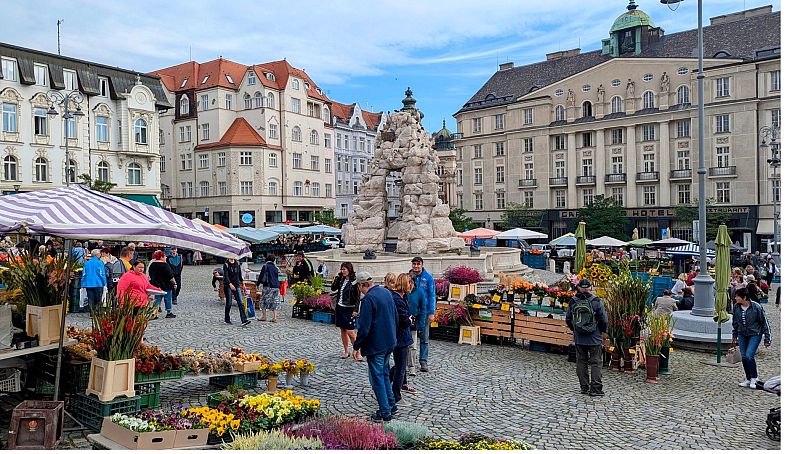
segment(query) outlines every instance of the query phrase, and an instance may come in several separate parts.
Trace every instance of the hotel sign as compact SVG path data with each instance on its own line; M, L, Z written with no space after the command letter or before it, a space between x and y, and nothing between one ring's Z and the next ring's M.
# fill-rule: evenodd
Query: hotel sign
M638 218L669 218L676 217L676 208L652 208L650 209L625 209L625 217ZM707 213L717 213L744 214L749 213L749 207L709 207ZM578 218L578 210L560 210L560 219L571 219Z

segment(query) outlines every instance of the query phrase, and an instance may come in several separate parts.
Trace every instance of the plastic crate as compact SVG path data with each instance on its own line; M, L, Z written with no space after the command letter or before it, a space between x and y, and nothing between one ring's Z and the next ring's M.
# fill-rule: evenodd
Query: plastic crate
M140 396L140 409L155 409L160 407L160 382L136 383L134 387L136 396Z
M49 382L41 377L36 377L35 381L34 392L42 396L48 396L52 398L53 394L55 390L55 385ZM59 394L64 394L64 390L59 390L62 392Z
M439 327L430 327L429 332L429 340L437 340L448 341L457 343L459 338L460 332L460 327L437 326Z
M73 417L84 425L99 432L104 418L118 413L125 414L133 414L140 411L140 396L128 397L120 397L108 402L102 402L98 400L97 396L93 395L76 394L70 397L68 405L68 409Z
M236 374L220 376L213 376L209 378L210 385L222 388L226 388L231 385L234 385L243 389L248 389L257 387L257 372L249 372L251 373Z
M334 324L334 315L329 313L323 312L313 312L311 320L314 322L317 322L327 324Z
M535 341L530 341L529 346L529 350L532 351L546 352L549 351L548 345L546 344Z
M179 370L172 370L164 372L161 374L144 374L136 372L135 379L135 383L141 383L163 381L183 378L187 372L183 369Z
M66 392L84 392L87 388L89 380L91 362L87 361L79 362L69 361L62 364L66 371L66 376L63 374L61 383L64 383Z
M308 308L295 304L292 307L292 318L296 318L306 320L311 320L313 316L313 309Z
M206 405L211 408L215 408L219 406L218 405L222 403L222 398L220 393L218 392L214 392L216 393L211 393L207 394L206 399Z
M5 368L0 370L0 392L21 392L21 378L22 374L21 370L14 368Z

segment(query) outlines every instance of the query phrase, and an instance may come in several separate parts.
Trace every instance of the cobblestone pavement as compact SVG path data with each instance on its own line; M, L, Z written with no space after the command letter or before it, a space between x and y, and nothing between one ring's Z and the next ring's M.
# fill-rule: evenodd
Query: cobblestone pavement
M672 374L654 385L644 383L645 370L630 374L604 371L605 397L597 398L580 395L574 368L565 355L533 351L517 346L470 346L435 340L430 342L430 371L410 378L417 391L415 395L406 394L397 418L422 423L439 435L456 436L468 430L524 440L541 449L780 449L780 444L765 437L765 421L769 408L781 405L779 397L766 392L740 388L737 383L743 379L742 367L713 367L702 363L714 355L676 350L670 362ZM321 399L324 412L368 417L377 407L367 381L367 364L341 358L339 331L336 327L292 318L289 303L282 307L278 323L254 322L245 328L223 324L223 308L210 286L212 266L186 267L175 320L160 319L149 324L146 341L170 352L190 348L214 352L238 346L267 355L273 360L308 358L318 366L307 388L294 387L307 397ZM204 404L206 394L212 391L207 378L201 375L163 384L162 403ZM774 336L773 347L758 351L759 376L764 379L780 373L780 310L772 304L766 306ZM90 320L83 314L70 314L68 323L87 326ZM232 320L238 320L236 308Z

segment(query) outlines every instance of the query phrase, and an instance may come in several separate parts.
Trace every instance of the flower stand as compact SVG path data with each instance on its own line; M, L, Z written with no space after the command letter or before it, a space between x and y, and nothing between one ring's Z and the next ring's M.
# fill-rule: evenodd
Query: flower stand
M650 356L646 356L646 383L657 384L658 382L659 361L660 357L657 355Z
M468 344L473 346L480 344L480 327L476 326L460 326L459 333L458 344Z
M463 285L453 284L449 283L449 294L448 301L463 301L467 295L472 294L477 295L477 285L473 284Z
M661 348L659 363L659 375L672 375L669 369L669 365L670 353L671 351L670 346L665 346Z
M277 386L278 376L276 375L270 375L267 379L267 392L272 393L276 392L277 390Z
M309 376L310 378L310 373L308 373L300 372L299 377L299 382L301 386L308 386Z
M59 330L61 325L62 309L61 305L46 306L42 307L26 305L26 335L33 337L38 337L40 346L43 346L58 343L60 335Z
M97 358L93 358L91 362L89 379L86 394L88 395L92 394L97 396L100 402L105 402L110 401L120 396L135 397L134 381L135 373L135 362L134 358L125 360L113 361L108 361Z

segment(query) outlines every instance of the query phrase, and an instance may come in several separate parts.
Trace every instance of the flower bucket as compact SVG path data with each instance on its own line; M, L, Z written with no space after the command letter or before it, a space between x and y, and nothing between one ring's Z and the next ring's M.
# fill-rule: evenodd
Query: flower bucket
M267 379L267 392L273 393L277 391L277 386L278 376L276 375L270 375Z
M481 344L480 339L480 327L476 326L460 326L459 333L458 344L468 344L473 346Z
M659 360L660 358L658 355L646 356L646 383L653 384L657 384L658 382Z
M619 347L610 347L611 359L611 364L610 370L616 372L622 372L621 361L622 356L621 351Z
M301 386L308 386L308 384L310 373L307 373L301 372L299 376L299 381Z
M286 387L291 387L293 382L293 375L289 373L286 373L285 376L285 383Z
M92 358L90 369L90 373L86 395L92 394L96 395L101 402L105 402L110 401L120 396L135 397L134 383L135 371L135 358L116 361L108 361L97 358Z
M43 346L58 343L60 335L59 330L61 325L62 309L61 305L46 306L42 307L26 305L26 334L31 337L38 337L40 346Z
M515 295L513 291L508 291L507 294L507 302L511 303L514 302L514 297Z
M670 350L670 346L665 346L661 348L659 363L659 375L670 375L671 373L669 369Z
M622 349L623 363L623 371L627 373L633 373L636 369L634 362L635 354L635 349L632 347L625 347Z

